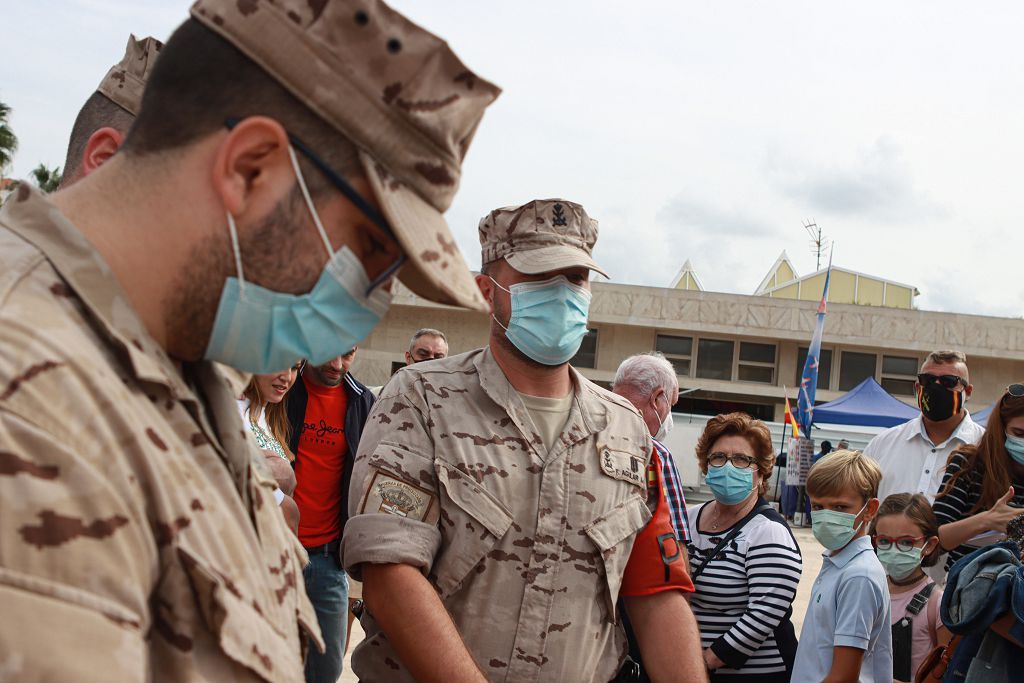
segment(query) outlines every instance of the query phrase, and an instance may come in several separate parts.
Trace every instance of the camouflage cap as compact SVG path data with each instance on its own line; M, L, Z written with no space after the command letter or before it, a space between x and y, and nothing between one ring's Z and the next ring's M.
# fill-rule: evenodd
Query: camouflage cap
M500 89L469 71L445 43L378 0L198 0L192 7L192 16L246 54L305 104L357 146L368 179L409 260L398 276L413 292L436 302L488 310L443 216L458 189L462 161L487 106L499 95Z
M585 267L607 277L606 273L596 264L591 255L598 236L598 223L589 217L581 205L561 199L533 200L519 207L507 207L494 210L480 221L479 230L482 265L504 257L512 267L522 273L535 274L577 266Z
M149 36L140 40L130 34L123 59L111 68L97 87L97 91L134 116L138 115L145 84L155 62L163 43Z

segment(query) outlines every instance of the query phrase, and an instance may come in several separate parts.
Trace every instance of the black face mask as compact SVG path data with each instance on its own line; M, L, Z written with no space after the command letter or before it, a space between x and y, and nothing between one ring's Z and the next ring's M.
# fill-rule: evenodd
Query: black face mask
M939 422L947 420L960 412L963 406L964 392L946 389L938 381L923 387L919 386L917 394L918 404L924 417L935 422Z

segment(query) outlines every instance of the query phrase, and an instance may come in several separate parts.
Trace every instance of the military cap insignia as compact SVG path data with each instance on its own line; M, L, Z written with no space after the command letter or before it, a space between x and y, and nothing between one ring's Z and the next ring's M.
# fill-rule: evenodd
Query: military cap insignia
M552 226L567 226L567 217L564 215L563 206L560 202L553 205L553 213Z

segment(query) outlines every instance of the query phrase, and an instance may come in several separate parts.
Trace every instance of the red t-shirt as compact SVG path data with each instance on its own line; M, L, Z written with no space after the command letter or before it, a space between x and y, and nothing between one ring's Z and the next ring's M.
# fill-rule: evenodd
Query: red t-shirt
M341 485L347 446L344 427L347 404L347 394L342 386L329 388L320 386L302 376L308 396L303 430L299 440L295 468L297 482L293 497L300 511L299 541L306 547L320 546L341 536L340 522Z

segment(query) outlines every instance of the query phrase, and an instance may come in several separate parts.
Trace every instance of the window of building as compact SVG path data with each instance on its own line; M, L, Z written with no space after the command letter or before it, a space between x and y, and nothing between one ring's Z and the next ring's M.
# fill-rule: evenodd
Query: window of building
M832 349L826 349L822 348L820 353L818 370L817 389L824 390L829 390L831 387L831 377L833 353ZM798 388L802 382L802 374L809 350L809 347L800 347L798 351L795 380L793 385Z
M732 379L732 374L734 347L734 341L701 338L698 342L698 349L696 365L696 374L698 378L728 381Z
M915 392L915 384L920 362L916 357L883 356L882 365L881 385L891 394L912 396Z
M771 384L775 382L776 348L775 344L768 344L748 342L740 342L737 375L738 381L757 382Z
M658 334L656 338L655 348L664 355L674 365L677 375L689 377L691 373L691 367L693 344L693 337L681 337Z
M877 368L877 354L843 351L841 355L839 386L839 391L847 391L855 387L868 377L875 378Z
M596 367L596 357L598 330L589 328L576 354L570 361L571 365L578 368L588 368L592 369Z

